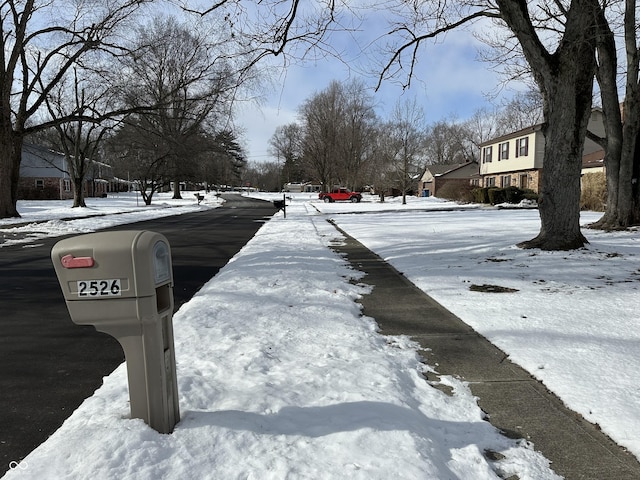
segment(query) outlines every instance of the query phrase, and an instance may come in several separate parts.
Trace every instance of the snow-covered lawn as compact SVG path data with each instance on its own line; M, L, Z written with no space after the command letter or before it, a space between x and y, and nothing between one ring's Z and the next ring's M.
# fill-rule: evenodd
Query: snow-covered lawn
M415 345L404 337L383 337L376 332L375 319L360 316L357 298L369 291L366 285L350 283L359 276L330 246L342 236L327 222L329 218L403 272L408 278L496 344L574 408L639 457L640 393L635 377L640 368L639 310L640 264L638 231L609 234L584 230L591 243L585 250L561 253L519 250L512 245L535 235L540 224L536 210L489 210L471 206L456 211L455 205L435 199L412 199L404 206L395 198L380 205L371 197L359 204L318 202L315 195L290 195L285 219L281 212L268 222L236 257L173 317L182 419L171 436L158 434L139 420L130 420L125 366L104 379L104 385L48 440L6 475L5 479L83 478L348 479L493 479L512 475L533 480L558 478L530 445L503 437L485 421L466 385L453 378L443 378L455 389L452 398L429 386L420 374L431 367L420 364ZM519 290L508 294L472 292L470 285L497 285ZM503 453L504 460L491 461L483 454L487 450ZM282 199L282 194L262 195L264 199ZM585 222L598 218L598 214L585 214Z

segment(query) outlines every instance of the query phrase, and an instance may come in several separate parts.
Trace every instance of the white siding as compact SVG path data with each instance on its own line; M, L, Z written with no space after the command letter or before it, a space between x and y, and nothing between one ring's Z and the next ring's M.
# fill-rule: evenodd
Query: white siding
M542 163L544 144L544 140L541 132L532 133L501 141L491 144L492 150L492 161L488 163L483 163L483 157L481 157L480 171L481 175L495 175L508 172L521 171L542 167ZM525 138L528 139L528 150L526 155L521 155L516 150L516 145L517 141ZM508 159L500 159L500 145L508 142L509 146L509 154Z

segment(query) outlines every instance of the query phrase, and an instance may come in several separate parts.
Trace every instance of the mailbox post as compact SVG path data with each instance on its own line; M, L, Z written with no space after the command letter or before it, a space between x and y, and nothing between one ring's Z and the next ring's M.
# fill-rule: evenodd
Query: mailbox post
M173 276L169 243L163 235L149 231L120 231L88 234L62 240L53 247L51 257L72 321L80 325L93 325L97 330L114 336L124 350L127 367L131 414L132 418L140 418L160 433L171 433L176 423L180 420L176 374L172 319L173 309Z

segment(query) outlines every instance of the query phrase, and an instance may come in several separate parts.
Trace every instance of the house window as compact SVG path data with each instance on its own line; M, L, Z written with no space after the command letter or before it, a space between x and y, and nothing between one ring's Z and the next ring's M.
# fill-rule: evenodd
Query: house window
M35 188L41 190L43 190L45 185L43 179L36 179L35 182Z
M500 176L501 188L511 187L511 177L510 175Z
M506 142L499 144L499 160L505 160L509 158L509 142Z
M517 139L516 142L516 157L525 156L529 155L528 154L528 137L522 137L524 138Z
M495 185L495 177L488 177L486 180L486 187L494 187Z
M492 146L487 146L489 147L484 147L483 152L483 163L488 163L492 162Z
M64 183L63 187L65 192L69 192L71 190L71 186L70 181L69 179L64 179L63 183Z

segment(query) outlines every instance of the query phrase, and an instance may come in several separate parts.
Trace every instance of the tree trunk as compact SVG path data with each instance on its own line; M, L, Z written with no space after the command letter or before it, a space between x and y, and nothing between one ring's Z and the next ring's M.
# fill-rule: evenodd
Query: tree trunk
M620 139L607 135L607 148L605 156L605 162L607 185L607 202L604 216L589 226L592 228L607 230L622 230L634 225L640 224L640 199L638 195L638 167L640 163L640 146L637 141L640 126L637 120L625 121Z
M547 122L543 130L545 137L544 162L539 208L541 223L541 227L538 237L518 245L523 248L539 248L545 250L569 250L583 247L587 241L580 231L580 181L583 145L591 104L589 100L578 106L572 87L560 81L559 90L569 89L569 91L557 94L553 110L546 114Z
M180 182L178 179L174 179L173 194L172 200L173 199L182 199L180 187Z
M640 86L638 82L638 66L640 59L636 41L635 1L628 1L625 7L625 21L626 81L622 115L621 116L617 81L618 67L615 38L606 18L604 9L600 9L598 19L598 55L599 65L597 77L600 87L605 123L605 163L607 183L607 205L603 217L589 226L605 230L617 230L640 224L640 200L638 182L640 171L640 152L637 140L640 133Z
M518 245L524 248L539 248L545 250L569 250L583 247L587 242L580 229L580 183L581 165L586 129L590 114L595 67L596 15L600 6L597 0L573 0L566 12L565 30L555 52L550 53L538 37L528 12L527 1L497 0L502 18L518 39L536 82L543 96L544 129L545 140L543 174L540 196L540 209L541 227L538 237Z
M632 196L633 204L632 209L633 221L633 225L640 225L640 138L636 136L635 152L633 160L633 170L631 182L632 184Z
M1 134L0 143L0 218L20 217L17 208L17 197L20 166L22 154L22 138L16 135L11 130Z
M73 178L73 194L74 200L72 208L79 207L86 207L83 188L83 182L84 184L83 178Z

